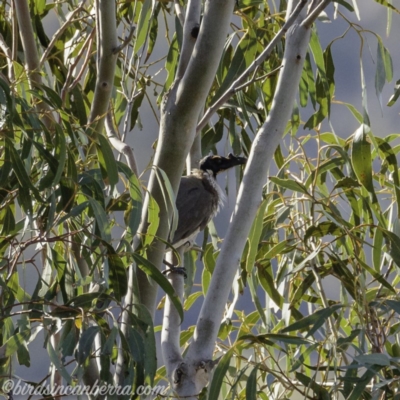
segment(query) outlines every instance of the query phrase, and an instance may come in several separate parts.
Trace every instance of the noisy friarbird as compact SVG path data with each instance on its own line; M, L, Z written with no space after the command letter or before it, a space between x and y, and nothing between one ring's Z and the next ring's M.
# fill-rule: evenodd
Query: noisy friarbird
M204 229L211 220L218 212L223 203L225 196L216 179L217 174L235 166L245 164L247 159L243 157L235 156L229 152L227 157L216 155L211 155L204 158L199 162L199 169L195 169L191 175L182 177L179 188L176 200L176 205L178 212L178 225L173 237L172 244L176 249L188 242L189 244L194 239L198 232Z

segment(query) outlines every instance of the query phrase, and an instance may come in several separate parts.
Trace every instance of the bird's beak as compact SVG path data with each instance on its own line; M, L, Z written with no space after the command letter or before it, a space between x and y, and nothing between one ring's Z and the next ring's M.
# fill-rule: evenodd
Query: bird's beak
M231 164L229 168L238 165L242 165L246 164L247 160L247 158L233 155L232 153L229 153L227 159L228 160L227 162Z
M221 162L220 160L219 165L218 164L219 169L217 173L224 171L238 165L243 165L246 163L247 159L248 158L236 156L231 153L229 153L227 157L220 157Z

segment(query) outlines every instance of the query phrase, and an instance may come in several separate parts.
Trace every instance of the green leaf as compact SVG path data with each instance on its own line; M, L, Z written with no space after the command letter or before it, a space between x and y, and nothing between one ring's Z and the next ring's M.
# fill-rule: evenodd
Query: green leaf
M362 398L362 393L363 395L364 390L374 377L379 372L382 367L383 366L373 365L368 368L368 369L361 377L356 379L356 385L349 395L346 399L347 400L358 400Z
M398 314L400 315L400 301L392 300L386 300L385 303L387 305L394 311Z
M92 347L95 337L100 331L100 326L91 326L82 332L80 337L78 346L77 351L77 360L78 364L82 365L92 352Z
M12 118L13 115L15 110L14 99L15 97L11 93L9 85L1 78L0 79L0 89L1 87L0 94L0 104L2 104L6 107L8 114L9 112Z
M252 300L256 308L262 322L264 326L267 326L266 314L264 309L260 301L257 291L257 281L255 278L254 274L250 273L247 279L247 283L249 287Z
M97 145L98 156L102 174L103 179L107 179L112 188L115 187L119 180L117 164L112 150L110 145L107 139L102 135L98 135L99 146Z
M12 166L20 185L26 189L30 189L36 199L41 203L43 202L41 198L40 194L36 187L33 185L31 180L29 176L19 155L15 149L11 141L6 137L6 146L8 146L10 154Z
M391 4L392 3L386 0L374 0L378 3L396 12L396 13L400 13L400 11Z
M70 375L67 371L62 362L59 355L55 350L51 342L51 340L47 340L47 351L49 355L50 360L56 369L69 385L70 384L72 383L72 379Z
M387 281L381 274L377 272L366 263L359 258L360 257L355 256L355 257L363 268L375 279L387 289L395 294L397 292L396 291Z
M90 205L89 201L85 201L72 208L70 212L65 215L59 220L57 221L57 225L61 225L61 224L69 219L74 219L78 216Z
M156 170L156 176L158 180L160 188L162 193L165 206L166 209L172 208L171 214L172 216L172 221L168 221L169 223L169 227L170 237L173 237L178 224L178 211L177 211L175 195L168 177L162 169L158 168Z
M267 333L269 334L253 335L247 335L241 336L240 335L239 340L250 340L254 342L259 341L264 342L268 340L272 342L281 342L294 345L299 345L310 344L310 341L301 337L281 334L275 334Z
M193 293L189 295L184 304L184 309L185 311L189 310L196 300L203 295L203 293L199 291L194 293Z
M390 366L390 361L389 357L385 354L379 353L373 353L371 354L367 354L359 355L355 357L355 360L361 364L366 364L384 366Z
M86 311L92 309L95 305L100 296L106 299L113 300L113 298L105 293L92 292L90 293L84 293L70 299L66 304L66 305L70 305L75 308L81 308Z
M321 249L321 243L318 243L318 244L312 252L307 255L300 263L296 264L295 268L291 271L291 274L294 274L301 270L312 260L320 253Z
M102 355L110 356L112 354L112 350L116 341L117 336L119 332L119 330L117 326L113 326L106 340L106 341L102 347L101 352Z
M308 103L308 97L311 96L310 90L313 89L313 93L315 97L315 87L314 78L309 54L308 52L305 60L301 78L299 86L299 91L300 103L301 107L306 107Z
M26 331L19 332L9 338L0 348L0 359L1 359L12 356L13 354L17 352L20 347L26 345L26 340L29 338L30 334L30 330Z
M399 268L400 266L400 238L394 233L384 229L378 227L378 229L381 229L385 237L390 240L390 248L389 253L393 260L397 265Z
M56 125L56 156L58 161L57 166L53 180L53 185L57 185L60 181L65 165L67 157L66 141L65 138L64 134L59 125Z
M331 398L328 391L322 386L318 384L314 380L307 376L299 372L296 372L295 375L297 380L298 380L302 383L304 387L310 387L314 392L317 398L321 400L330 400Z
M258 277L261 285L266 292L269 296L279 308L282 308L284 301L284 299L279 292L276 287L274 279L272 273L272 267L270 263L267 267L263 267L259 266L257 270Z
M147 219L148 217L148 225L146 233L143 240L143 244L144 246L149 245L152 243L156 235L157 230L159 225L160 219L159 215L160 209L157 203L154 198L150 195L149 197L148 214Z
M326 235L332 235L337 237L342 236L346 234L347 233L336 224L332 222L326 221L324 221L314 226L310 226L306 231L304 238L304 242L305 241L311 237L318 238L320 238Z
M283 240L269 248L267 252L263 254L262 255L262 259L258 261L263 265L265 260L270 260L277 256L277 255L287 253L293 250L293 249L297 246L289 244L293 241L289 240ZM261 249L260 252L261 254Z
M154 15L153 16L151 20L151 24L149 33L148 37L149 41L147 49L146 57L144 62L146 63L153 51L154 47L156 43L158 31L158 18L159 12L162 8L162 4L158 3L155 7ZM132 131L133 127L131 124L131 129ZM143 96L145 92L146 91L143 91Z
M6 141L6 145L4 147L1 162L2 160L2 164L0 168L0 188L6 186L6 185L9 181L9 176L12 169L12 165L9 146Z
M377 63L375 77L375 86L376 94L379 100L382 109L382 92L385 82L390 82L393 77L393 69L392 60L389 52L384 46L380 37L378 37L377 56Z
M160 286L165 292L175 307L182 321L183 321L183 308L180 300L175 291L165 276L149 261L137 253L133 253L132 255L139 268L142 270Z
M142 195L141 184L139 180L129 167L122 163L118 163L118 169L123 173L124 173L128 180L130 197L131 201L131 208L129 213L128 228L128 235L131 239L135 235L140 224L143 205L143 200Z
M134 47L134 53L137 53L139 49L143 46L148 36L149 24L151 20L152 4L152 0L143 0L142 7L140 13L139 21L136 30L136 41Z
M368 139L367 133L368 127L363 123L356 131L353 136L352 148L351 153L351 160L354 171L359 181L367 190L371 194L373 203L377 202L375 191L373 186L372 171L372 167L371 146Z
M220 87L213 98L212 102L216 101L229 87L232 83L251 63L255 59L257 48L257 37L256 33L252 28L248 28L243 35L240 40L236 48L232 59L229 65L229 69L227 74L225 78Z
M230 364L233 355L236 347L231 347L220 360L213 374L213 377L209 387L207 399L210 400L214 400L219 398L219 393L220 393L223 381Z
M164 88L163 92L165 93L170 87L173 81L174 81L179 55L179 50L178 45L177 36L178 35L174 34L169 50L167 57L166 64L165 68L167 72L167 78L165 81Z
M256 400L257 398L257 378L258 366L257 366L255 367L254 367L249 376L246 382L246 400Z
M291 368L289 372L293 372L294 371L300 367L304 365L304 361L308 358L311 353L317 349L320 345L319 343L315 343L310 346L306 348L304 352L302 352L298 359L293 363Z
M323 53L317 32L315 27L313 28L310 40L310 47L318 72L316 84L316 98L319 105L320 106L317 112L311 116L304 126L305 128L309 129L313 128L323 121L323 120L330 112L331 97L333 94L334 85L333 80L333 75L334 71L333 62L330 50L330 46L327 47L325 54ZM328 75L328 70L329 72L329 78Z
M317 311L312 314L301 319L281 330L281 333L289 332L297 330L304 330L311 326L311 329L308 330L306 337L310 336L316 332L335 311L343 307L344 306L340 304L336 304Z
M246 269L249 274L254 266L255 261L259 245L259 243L263 227L263 221L266 208L268 204L268 200L264 200L259 207L251 229L248 237L249 249L247 254L246 265Z
M102 239L107 243L111 243L111 227L106 213L103 207L101 207L100 203L91 197L87 196L90 206L94 214L96 222L98 226L98 230L100 234Z
M394 89L394 94L390 97L388 102L387 105L388 106L390 107L395 104L400 95L400 80L397 80Z
M9 206L4 208L4 209L0 211L0 217L1 235L7 236L8 235L14 233L15 228L16 226L15 221L14 214L12 210L13 207Z
M286 189L305 194L308 194L306 187L301 183L290 179L283 179L275 177L270 177L270 180L277 185Z
M336 100L335 102L336 104L340 104L346 106L348 109L353 115L357 121L361 124L363 121L363 117L361 113L351 104L339 101Z
M145 351L143 338L142 337L140 333L133 327L129 326L128 330L128 334L126 338L129 346L130 352L134 360L138 363L142 364L144 360L145 356L144 351Z
M109 282L110 286L113 290L115 297L117 301L121 301L122 297L126 295L128 287L128 278L125 266L120 255L115 252L111 245L107 245L107 258L109 270Z
M333 2L335 2L343 6L348 10L351 12L354 12L354 8L344 0L333 0Z
M48 99L51 106L56 109L62 109L63 105L62 99L60 97L58 93L49 87L45 85L39 85L38 87L45 93Z

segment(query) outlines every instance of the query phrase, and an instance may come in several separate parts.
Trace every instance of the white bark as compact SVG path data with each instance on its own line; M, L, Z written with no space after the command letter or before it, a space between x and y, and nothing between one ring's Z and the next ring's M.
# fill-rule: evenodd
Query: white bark
M287 31L293 24L306 4L308 0L300 0L296 7L287 19L285 23L268 45L240 76L236 79L219 99L209 108L201 119L197 127L197 132L200 132L207 124L212 115L238 91L242 88L249 76L269 58L275 48Z
M7 60L8 70L8 78L10 83L14 83L15 79L15 74L13 64L12 54L12 50L8 47L6 42L1 34L0 35L0 48L3 52Z
M97 30L98 67L95 91L88 121L91 126L89 131L95 135L101 134L104 126L104 120L108 110L114 82L115 68L117 57L115 51L118 47L118 40L116 22L116 2L108 0L97 0L96 4Z
M232 285L251 226L261 201L262 190L267 180L268 169L274 153L281 139L288 120L291 114L299 83L310 37L309 20L307 26L301 25L306 17L304 9L296 22L289 30L286 36L286 45L283 63L270 113L266 121L257 134L252 147L240 188L236 207L232 215L229 229L221 250L206 297L199 316L193 340L184 362L189 366L196 365L203 360L208 360L212 358L219 327ZM180 396L196 394L196 384L184 391L179 391ZM288 17L295 6L294 1L290 1L287 14Z
M40 72L40 66L39 55L34 33L27 0L15 0L14 5L18 23L19 32L24 52L25 64L25 69L26 69L30 87L36 89L40 88L42 84L42 78ZM43 123L49 131L52 131L54 126L54 119L52 113L52 111L48 105L42 101L38 101L35 106L38 112L43 113Z
M201 2L197 0L189 0L187 8L187 14L185 18L184 17L183 34L184 38L178 66L176 80L180 80L185 73L188 64L192 55L193 49L196 43L196 39L192 33L195 28L199 28L200 24L201 6ZM178 2L174 3L177 4Z
M198 37L191 53L191 57L183 74L176 79L162 106L162 114L159 138L155 156L154 165L166 172L174 192L177 193L186 157L194 140L197 122L216 73L225 42L234 6L234 0L214 0L206 2L204 14ZM171 207L167 208L164 202L162 192L156 177L156 173L153 169L150 177L148 188L160 207L160 224L156 235L162 239L167 239L169 231L168 221L171 216ZM157 291L157 285L150 282L144 273L138 270L137 275L140 289L141 301L154 316ZM161 268L165 247L161 241L155 240L147 253L148 258L156 267ZM198 13L198 3L190 2L195 11L188 8L185 24L190 24ZM145 233L147 224L147 209L149 198L147 197L144 203L144 212L142 216L142 222L139 232ZM186 52L191 46L185 44ZM187 36L183 40L191 40ZM189 31L184 27L184 32ZM181 65L187 63L182 61Z
M271 112L265 123L259 131L253 145L239 193L237 206L232 216L230 229L222 247L208 292L199 317L193 341L185 358L182 358L179 345L180 321L178 314L168 300L166 301L162 337L164 360L172 387L178 397L196 398L203 387L207 384L210 372L214 365L212 357L223 313L247 238L254 218L261 202L262 189L267 180L268 167L290 117L300 79L310 37L309 25L305 26L300 23L307 17L304 9L286 36L286 46L283 64ZM229 24L230 15L225 14L225 19L221 21L222 10L227 10L227 5L215 0L207 3L199 37L183 75L179 75L169 94L163 109L159 140L154 163L166 172L176 194L183 166L184 159L194 138L197 120L215 73L226 37L221 28L222 23ZM160 228L156 234L162 238L167 238L169 213L163 202L160 188L153 173L150 179L149 190L158 202L160 207ZM156 291L156 286L152 287L147 280L139 275L141 299L153 313ZM164 253L164 245L157 241L148 252L148 259L157 266L161 264ZM168 278L180 297L183 291L183 280L181 276L174 274ZM295 1L290 1L287 16L292 14ZM303 6L305 2L301 0L295 4ZM142 222L147 221L144 214ZM195 145L193 153L197 153ZM213 52L217 47L219 52Z
M161 343L163 355L163 359L167 370L167 374L170 380L173 381L172 374L173 372L183 360L180 349L180 335L181 331L180 329L181 319L175 307L171 302L169 296L167 296L165 301L163 321L162 328ZM175 273L168 273L168 280L174 288L181 301L183 301L184 287L184 280L182 275ZM173 264L174 258L173 253L169 251L167 261ZM178 251L181 259L183 259L183 248L181 247Z

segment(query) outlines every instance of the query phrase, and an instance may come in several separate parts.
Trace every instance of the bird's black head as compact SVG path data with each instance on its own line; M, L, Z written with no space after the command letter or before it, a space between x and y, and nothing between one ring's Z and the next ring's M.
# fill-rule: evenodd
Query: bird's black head
M235 166L246 164L247 158L236 156L230 153L229 153L227 157L216 155L211 155L204 158L200 160L199 167L202 171L212 171L214 178L219 173Z

